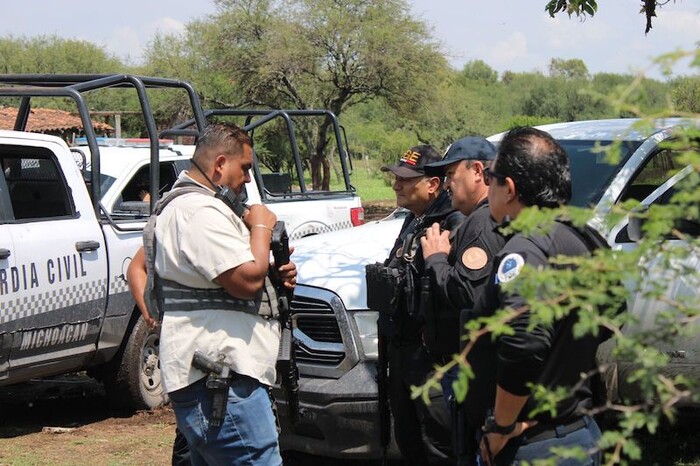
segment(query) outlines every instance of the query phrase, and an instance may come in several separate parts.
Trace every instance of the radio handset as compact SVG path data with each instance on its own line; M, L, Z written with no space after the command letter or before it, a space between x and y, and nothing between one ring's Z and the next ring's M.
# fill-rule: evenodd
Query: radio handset
M245 204L245 200L248 200L244 190L241 194L237 195L228 187L216 185L192 158L191 163L205 178L209 182L216 192L215 197L221 200L233 211L235 215L242 219L245 212L249 207Z
M235 215L242 219L244 214L246 210L249 210L249 207L242 201L243 195L236 195L230 188L226 187L219 187L215 196L216 198L221 200L233 211Z

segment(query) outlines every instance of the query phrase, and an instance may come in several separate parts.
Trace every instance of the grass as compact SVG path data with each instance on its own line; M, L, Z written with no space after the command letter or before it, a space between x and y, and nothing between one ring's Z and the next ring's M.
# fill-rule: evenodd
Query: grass
M363 202L373 201L394 200L395 196L391 186L385 180L383 173L379 170L380 163L375 160L353 160L353 172L351 176L351 182L355 187Z

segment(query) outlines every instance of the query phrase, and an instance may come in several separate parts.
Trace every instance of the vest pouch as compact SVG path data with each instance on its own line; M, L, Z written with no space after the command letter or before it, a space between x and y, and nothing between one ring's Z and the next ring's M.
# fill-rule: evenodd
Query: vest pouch
M369 309L376 310L389 315L393 315L396 311L397 297L403 293L404 273L402 270L385 266L381 263L375 263L366 265L367 305Z

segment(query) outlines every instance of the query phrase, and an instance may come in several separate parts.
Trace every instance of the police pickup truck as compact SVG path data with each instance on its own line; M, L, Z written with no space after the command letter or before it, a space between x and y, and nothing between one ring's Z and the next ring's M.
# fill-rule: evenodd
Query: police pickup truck
M397 212L384 220L368 223L351 231L336 232L294 242L299 278L292 306L296 322L297 359L301 375L299 395L303 418L292 428L283 429L281 440L283 448L336 457L375 458L380 456L376 371L377 351L377 313L368 309L366 302L365 265L386 259L403 221L401 213ZM656 121L654 128L635 127L636 120L620 119L556 124L541 127L561 143L570 156L573 185L572 204L580 207L595 206L594 226L602 230L613 248L627 249L635 247L628 233L627 218L610 229L604 221L613 204L634 198L644 204L666 202L678 179L688 174L690 167L685 167L677 161L682 149L659 148L659 143L673 138L674 130L683 125L698 126L697 122L673 119ZM659 344L659 349L670 355L669 372L687 374L696 381L700 380L700 342L698 337L685 337ZM653 326L654 316L669 308L663 300L653 302L640 294L631 300L630 310L642 316L641 325ZM671 284L666 291L669 298L698 296L698 274L687 274ZM616 140L623 140L619 162L611 165L595 147L611 145ZM611 371L608 383L613 396L624 394L632 388L624 384L617 371ZM700 271L699 257L696 250L683 259L686 270ZM688 222L686 232L698 238L700 224ZM629 361L613 361L612 367L628 365ZM503 134L488 138L497 144ZM648 279L652 284L659 276L649 275Z
M16 384L32 379L85 370L105 383L111 403L132 408L150 408L166 402L160 376L157 333L148 329L133 301L124 275L131 259L142 242L142 230L150 208L161 192L169 189L179 172L188 167L193 147L171 145L157 129L149 98L151 88L185 93L191 105L195 129L171 128L169 136L196 136L208 119L192 86L181 81L130 75L0 75L0 99L20 99L14 131L0 131L0 385ZM334 115L318 111L333 121L343 182L338 191L312 191L305 187L302 174L284 176L258 166L256 157L254 182L248 186L248 202L267 202L299 237L362 223L363 218L360 200L349 183L347 152L340 142L340 132ZM136 91L148 140L99 140L94 133L86 96L93 90L114 90ZM61 138L24 131L31 116L31 105L37 97L70 99L75 103L86 135L83 145L69 147ZM245 120L249 132L278 117L290 123L290 116L282 110L267 112L243 112L260 118ZM290 151L298 157L298 149L294 143ZM151 202L143 199L146 190Z
M292 176L280 173L263 173L259 163L254 163L251 180L245 187L244 198L247 204L266 204L277 216L278 220L284 221L288 235L292 239L353 227L364 223L364 210L359 196L353 192L344 190L322 191L304 195L298 187L292 185ZM100 147L101 173L100 178L102 207L114 218L143 218L149 214L150 184L150 166L149 140L136 138L98 138L97 142ZM173 140L159 139L159 194L171 189L180 172L189 168L194 146L174 144ZM81 151L85 156L85 160L90 160L90 152L83 138L79 138L73 151ZM89 162L85 170L90 171Z

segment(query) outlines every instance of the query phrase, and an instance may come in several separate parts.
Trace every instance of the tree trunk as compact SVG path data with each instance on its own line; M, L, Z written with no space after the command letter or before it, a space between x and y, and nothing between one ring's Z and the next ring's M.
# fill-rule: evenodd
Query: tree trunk
M314 190L330 190L330 164L326 155L326 149L328 145L327 135L331 120L327 119L319 126L318 136L314 153L311 158L311 171L312 185Z

